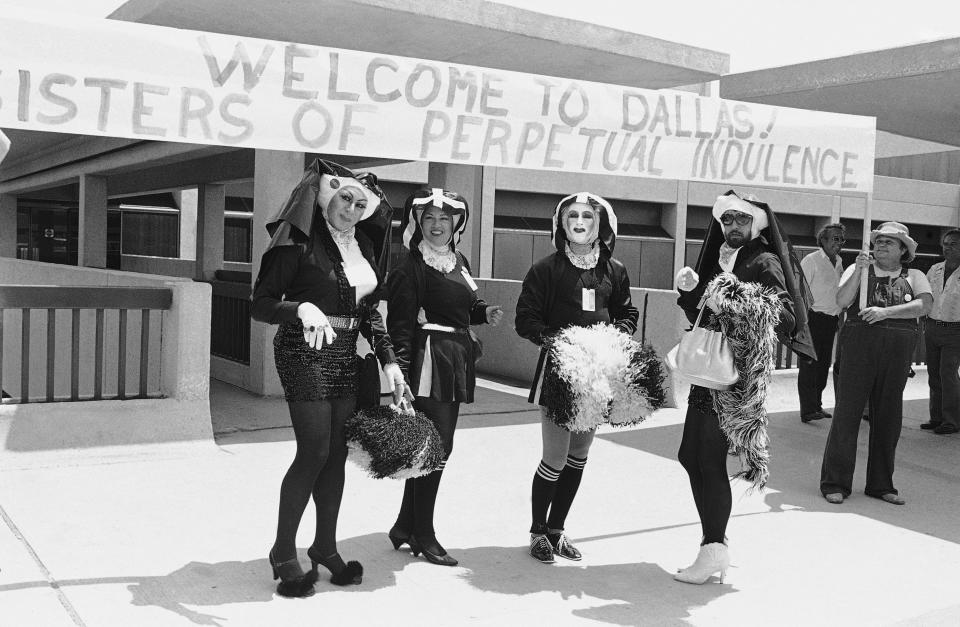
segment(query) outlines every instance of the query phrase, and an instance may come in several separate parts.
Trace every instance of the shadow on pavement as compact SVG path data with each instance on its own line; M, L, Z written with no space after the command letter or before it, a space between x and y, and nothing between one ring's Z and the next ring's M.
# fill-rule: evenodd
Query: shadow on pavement
M55 586L68 592L71 587L97 585L126 584L131 596L130 603L135 606L152 606L161 608L185 618L194 624L220 627L228 621L227 617L192 608L203 608L246 603L281 602L303 602L308 600L282 598L275 595L276 584L273 580L268 560L264 558L246 561L190 562L166 575L152 576L98 577L83 579L56 579ZM320 578L315 587L315 598L332 591L367 592L396 585L395 571L400 571L408 560L398 554L393 559L397 564L385 563L378 557L378 565L364 574L363 582L359 585L339 587L329 583L329 573L321 567ZM369 534L340 541L337 546L345 559L355 559L354 555L369 554L370 545L384 542L384 534ZM45 580L0 585L0 592L50 587L51 583ZM301 564L306 568L311 564L304 548L298 551Z
M563 599L580 598L587 603L596 604L598 598L609 603L571 611L577 617L618 625L654 624L659 625L682 624L690 616L689 609L702 606L734 590L730 584L695 586L678 583L672 579L673 574L652 563L639 563L581 566L574 562L564 562L553 565L540 564L528 556L526 546L499 547L487 546L456 550L456 555L462 564L478 564L477 570L468 570L459 576L477 589L502 595L522 596L543 593L559 594Z
M820 466L831 420L801 423L797 412L770 413L768 431L771 442L771 478L764 495L764 502L775 512L799 508L806 511L861 515L881 522L960 544L960 525L956 525L956 513L960 509L960 439L956 436L936 436L920 429L919 424L927 419L926 400L904 403L904 424L897 454L894 483L907 501L906 506L895 506L863 495L869 424L864 422L861 427L852 496L840 506L828 504L819 493ZM600 434L598 438L674 460L681 440L682 424L664 427ZM729 458L727 467L732 474L738 469L737 458Z

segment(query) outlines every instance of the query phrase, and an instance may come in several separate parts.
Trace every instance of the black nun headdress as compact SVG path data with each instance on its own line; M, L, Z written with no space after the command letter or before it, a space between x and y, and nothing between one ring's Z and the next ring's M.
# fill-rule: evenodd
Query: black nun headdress
M275 246L307 243L318 218L326 220L324 214L330 201L340 188L347 186L358 188L366 197L367 205L355 229L372 242L375 257L379 271L384 273L389 256L391 220L393 210L378 183L377 177L371 173L355 173L342 165L316 158L305 170L300 183L296 186L276 217L266 224L266 228L271 237L267 250Z
M568 241L562 222L564 211L569 205L576 203L592 206L597 215L599 224L597 237L608 255L612 255L615 244L617 232L617 218L610 203L598 195L588 192L580 192L561 199L556 208L551 225L551 234L554 245L558 251L563 252Z
M455 250L465 230L469 215L468 204L464 197L459 194L438 188L416 190L406 201L401 227L403 245L411 251L417 250L419 243L423 240L422 223L422 218L426 210L431 207L435 207L452 216L452 236L449 245L450 250Z
M787 290L794 305L795 328L789 337L779 337L780 341L787 345L800 356L817 359L809 329L807 309L812 300L802 269L788 238L783 233L776 217L770 206L751 195L738 195L734 190L730 190L718 197L713 209L713 217L694 269L700 277L707 278L718 264L720 248L725 240L719 218L727 210L738 210L754 216L754 229L751 233L753 239L759 238L780 260ZM705 281L701 280L701 286L689 292L681 292L681 304L686 307L695 308L703 292Z

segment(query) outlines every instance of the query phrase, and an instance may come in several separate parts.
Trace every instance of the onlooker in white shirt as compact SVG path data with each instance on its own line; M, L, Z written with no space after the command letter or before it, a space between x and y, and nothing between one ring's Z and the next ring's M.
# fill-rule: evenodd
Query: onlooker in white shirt
M960 431L960 337L960 273L956 272L960 264L960 229L951 229L942 236L941 245L945 261L935 264L927 273L934 299L933 307L926 321L924 334L926 349L926 358L930 393L929 408L929 421L920 426L937 434L951 434Z
M822 409L822 393L825 387L832 359L833 346L841 310L837 302L837 293L843 266L838 254L845 240L845 227L839 223L830 223L819 230L817 237L820 248L804 257L800 263L813 297L812 307L808 314L810 332L818 359L814 361L803 358L799 358L798 390L802 423L832 417Z

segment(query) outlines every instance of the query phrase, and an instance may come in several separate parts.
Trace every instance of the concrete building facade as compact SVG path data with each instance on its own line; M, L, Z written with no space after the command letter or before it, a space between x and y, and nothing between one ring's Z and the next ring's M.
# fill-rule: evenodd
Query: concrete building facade
M276 211L315 154L18 131L8 131L14 147L0 172L0 256L180 277L213 283L212 375L265 395L280 391L272 365L272 329L249 320L242 307L267 242L264 224ZM478 1L459 2L384 0L254 3L240 15L224 0L196 4L182 0L130 0L110 17L151 24L388 53L647 88L675 88L707 95L716 80L722 97L785 104L745 88L746 78L725 76L730 63L726 54ZM621 218L617 255L627 265L632 285L652 290L670 290L676 270L695 261L715 197L728 188L712 183L388 160L368 155L328 157L350 167L377 172L392 204L398 208L411 191L424 185L458 190L470 203L473 219L461 245L479 279L520 280L532 261L549 252L549 219L558 198L587 189L610 199ZM878 162L873 195L873 219L907 222L920 245L920 266L934 262L942 230L960 225L960 165L955 152L937 152L941 147L882 135L884 146L898 146ZM737 186L771 203L800 253L815 247L815 233L824 223L840 221L848 225L848 257L858 248L866 200L864 195ZM675 320L650 320L652 334L661 333L665 345L679 333ZM489 354L484 368L496 375L498 359Z

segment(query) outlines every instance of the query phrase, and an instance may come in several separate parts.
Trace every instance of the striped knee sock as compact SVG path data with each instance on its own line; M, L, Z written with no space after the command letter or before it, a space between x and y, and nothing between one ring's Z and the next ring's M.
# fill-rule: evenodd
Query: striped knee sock
M560 531L564 529L565 520L578 490L587 458L579 458L569 455L556 483L556 488L550 509L549 518L547 522L548 529Z
M545 533L547 513L554 496L560 471L541 461L533 479L531 500L532 504L532 520L531 533Z

